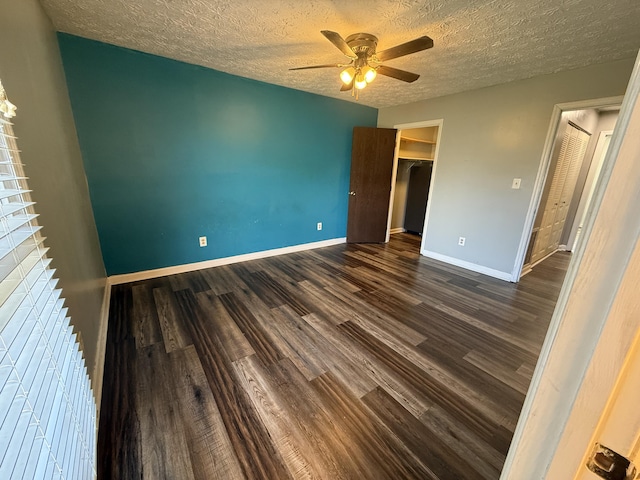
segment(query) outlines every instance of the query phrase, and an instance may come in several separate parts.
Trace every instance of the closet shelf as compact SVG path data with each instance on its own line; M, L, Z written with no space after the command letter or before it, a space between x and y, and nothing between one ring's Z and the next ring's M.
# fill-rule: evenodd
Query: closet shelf
M410 160L425 161L433 161L433 158L417 156L414 156L399 154L398 157L400 159Z
M435 145L436 141L422 139L407 137L402 136L400 139L402 141L412 142L419 143L427 144L431 145Z

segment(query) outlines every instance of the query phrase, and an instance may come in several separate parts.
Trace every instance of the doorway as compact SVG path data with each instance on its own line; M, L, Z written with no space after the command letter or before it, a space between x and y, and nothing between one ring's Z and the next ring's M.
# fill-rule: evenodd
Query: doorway
M420 246L420 252L424 250L429 215L431 194L435 178L439 143L442 127L442 120L437 120L393 126L398 130L397 137L398 149L394 160L387 232L387 242L391 234L405 232L421 237Z
M594 153L588 175L580 202L577 209L576 216L570 231L568 240L566 244L571 246L570 251L574 251L583 229L589 207L593 198L596 184L601 172L605 157L608 151L613 130L602 130L597 141ZM615 112L617 118L618 111Z
M515 281L530 272L532 268L558 252L573 252L576 247L602 167L602 161L606 152L603 141L599 141L604 131L611 133L617 120L621 99L617 97L613 99L594 100L578 104L558 105L554 110L555 128L545 147L546 157L541 168L545 169L545 174L540 182L541 171L536 184L538 195L533 214L533 220L526 239L527 249L518 253L520 259L513 277Z

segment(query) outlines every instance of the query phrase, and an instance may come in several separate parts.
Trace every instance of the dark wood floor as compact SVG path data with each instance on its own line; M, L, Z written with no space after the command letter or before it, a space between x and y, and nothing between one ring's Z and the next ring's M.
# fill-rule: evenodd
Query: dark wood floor
M418 256L419 238L400 233L387 245L342 245L113 287L98 447L99 479L343 479L494 479L498 478L569 260L569 254L555 254L514 285Z

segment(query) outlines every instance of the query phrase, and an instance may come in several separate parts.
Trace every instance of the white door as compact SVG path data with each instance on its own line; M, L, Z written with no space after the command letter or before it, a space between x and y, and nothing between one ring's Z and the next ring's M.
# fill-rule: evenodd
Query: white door
M608 402L608 406L601 418L592 440L591 444L585 453L585 458L574 480L595 480L602 478L586 467L587 463L602 467L606 470L615 468L614 464L608 465L609 457L601 455L592 460L594 450L593 446L596 442L629 459L633 465L628 468L629 474L634 467L637 475L640 470L640 416L640 335L638 335L631 351L627 357L621 372Z
M564 226L570 203L575 187L576 182L589 139L589 135L570 124L566 128L551 184L539 230L533 248L530 263L534 263L557 250Z

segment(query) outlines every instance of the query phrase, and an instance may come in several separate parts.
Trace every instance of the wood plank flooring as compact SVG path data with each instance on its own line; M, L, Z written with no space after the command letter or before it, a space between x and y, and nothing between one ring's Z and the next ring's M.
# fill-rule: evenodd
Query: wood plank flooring
M539 265L516 286L418 256L419 237L399 233L386 245L342 245L112 287L104 385L98 440L98 479L429 479L498 479L570 257L560 252Z

